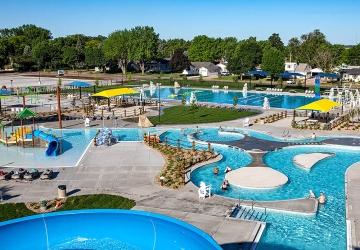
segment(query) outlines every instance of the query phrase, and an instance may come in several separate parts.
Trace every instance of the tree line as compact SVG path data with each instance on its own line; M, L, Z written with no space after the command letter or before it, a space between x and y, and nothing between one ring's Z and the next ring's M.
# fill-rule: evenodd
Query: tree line
M170 64L174 72L179 72L190 65L190 61L204 61L215 62L223 60L228 61L228 69L233 73L240 75L260 65L262 69L267 71L273 76L284 69L284 61L289 60L296 62L307 63L313 67L318 67L326 71L332 70L334 66L344 63L352 65L360 65L360 44L348 48L344 45L330 43L322 32L317 30L290 39L286 46L277 33L272 34L267 40L257 40L254 36L240 41L236 37L214 38L203 35L195 36L190 42L183 39L161 39L152 27L146 26L114 31L108 37L100 36L95 37L78 34L54 38L49 30L33 25L24 25L14 28L0 30L0 69L8 65L19 71L42 70L51 70L63 68L80 69L109 66L124 73L128 70L129 63L135 63L143 74L146 69L146 62L157 59L170 58Z

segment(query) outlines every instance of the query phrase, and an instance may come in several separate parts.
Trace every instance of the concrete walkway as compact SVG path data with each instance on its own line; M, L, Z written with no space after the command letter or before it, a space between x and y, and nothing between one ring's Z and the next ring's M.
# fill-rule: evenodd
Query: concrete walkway
M346 211L348 242L348 249L360 249L360 195L359 197L360 189L360 162L354 164L347 169L345 178L346 206Z
M334 155L333 154L325 153L305 153L307 154L302 154L296 155L293 159L294 163L298 166L307 170L311 170L312 167L317 163L322 160L330 157Z

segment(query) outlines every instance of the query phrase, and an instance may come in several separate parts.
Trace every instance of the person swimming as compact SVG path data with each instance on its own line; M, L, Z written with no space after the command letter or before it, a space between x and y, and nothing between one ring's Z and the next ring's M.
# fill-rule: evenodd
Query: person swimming
M228 189L229 184L227 180L225 178L221 185L221 189L225 191L226 190Z
M318 200L320 204L324 204L326 202L326 198L325 194L321 192L319 197Z

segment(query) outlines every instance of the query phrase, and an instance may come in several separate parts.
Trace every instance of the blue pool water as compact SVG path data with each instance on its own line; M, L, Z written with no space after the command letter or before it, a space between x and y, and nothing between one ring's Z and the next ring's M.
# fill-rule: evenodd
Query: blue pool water
M236 199L255 200L280 200L302 198L309 196L309 190L313 190L317 196L323 191L326 195L328 200L325 206L321 205L316 216L296 215L278 212L269 212L266 220L267 228L257 249L346 249L346 243L344 177L346 169L354 163L360 161L360 148L356 147L336 146L304 146L288 147L266 154L264 158L265 164L283 173L289 177L289 183L279 189L259 190L243 189L231 186L228 191L223 191L219 188L225 176L224 171L227 165L234 169L248 165L252 160L251 156L243 151L214 145L215 150L223 155L223 159L219 162L196 169L191 176L192 183L199 185L200 180L212 186L212 191L216 194ZM322 152L335 154L334 156L320 161L309 172L294 165L293 160L294 155L313 152ZM184 131L170 130L162 135L170 138L170 143L175 142L180 138L182 147L190 147L192 143L186 142L188 134L192 134L194 130L189 129ZM220 172L216 177L211 170L216 166L220 168ZM199 145L198 148L205 148L207 145ZM207 133L216 133L212 131Z
M8 147L0 144L0 166L9 166L38 168L55 167L70 167L75 165L91 141L96 136L97 129L64 129L62 130L42 128L42 130L48 133L53 134L62 139L61 144L62 152L57 157L49 157L45 155L45 148L25 148L12 146ZM124 129L114 129L113 133L119 141L141 141L144 133L148 131L134 128L126 128Z
M203 141L222 142L231 141L240 140L244 138L244 136L242 133L222 132L215 128L212 128L208 129L200 130L200 132L196 134L196 138Z
M215 91L213 90L184 88L178 89L170 87L161 87L160 92L160 97L163 99L169 99L182 100L183 95L189 100L191 90L196 92L197 100L201 102L207 102L227 104L233 104L233 100L234 96L238 96L238 104L240 105L259 106L263 105L264 96L268 98L271 107L283 108L288 109L293 109L312 102L318 99L311 97L302 96L286 95L276 95L261 93L248 93L246 98L244 98L242 92L236 91L227 91L219 90ZM148 90L146 92L147 97L158 98L158 88L156 91L152 91Z
M202 231L191 225L182 221L165 216L153 213L140 211L120 210L107 209L105 210L80 210L52 213L48 214L31 216L0 223L1 248L9 250L42 249L56 250L65 249L105 249L109 250L114 249L133 250L154 249L165 250L169 249L220 250L220 246L208 235Z

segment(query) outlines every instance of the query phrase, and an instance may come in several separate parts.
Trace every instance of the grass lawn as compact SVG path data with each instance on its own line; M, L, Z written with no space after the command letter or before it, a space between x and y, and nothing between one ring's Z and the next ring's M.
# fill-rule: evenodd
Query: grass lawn
M184 106L176 106L165 109L163 113L160 117L160 123L157 116L151 117L149 119L154 125L158 124L185 124L208 123L227 121L237 119L258 114L258 111L253 110L247 111L242 111L231 109L220 108L198 107Z
M135 206L135 201L120 196L104 194L96 194L94 195L88 195L74 196L67 198L66 202L60 211L68 210L83 209L130 209ZM3 204L0 204L0 221L4 221L21 217L32 215L36 214L35 213L27 209L24 203L7 203Z

